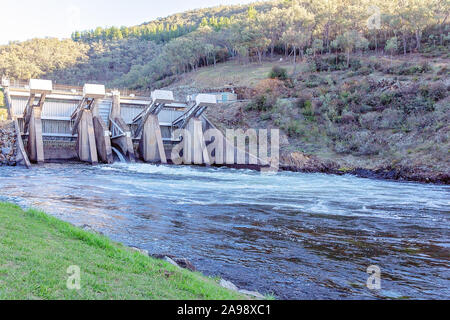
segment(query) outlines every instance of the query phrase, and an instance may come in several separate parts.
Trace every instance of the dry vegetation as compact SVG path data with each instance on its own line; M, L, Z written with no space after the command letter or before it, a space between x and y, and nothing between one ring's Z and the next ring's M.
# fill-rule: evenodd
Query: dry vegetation
M449 182L450 118L450 80L448 66L449 59L445 56L431 58L420 55L409 55L405 57L361 56L352 58L352 64L348 67L338 62L342 59L332 54L306 60L297 67L298 72L294 74L282 68L274 68L272 76L284 79L260 79L259 75L255 77L242 66L238 74L247 75L247 80L235 80L239 84L258 82L254 87L252 101L219 106L220 111L210 109L207 114L221 127L267 128L279 127L285 135L282 139L282 150L284 158L289 163L291 153L300 152L318 157L319 162L328 161L328 170L346 172L362 168L377 171L384 177ZM191 83L199 84L205 75L212 77L212 73L203 71L193 74ZM270 70L274 63L269 63L265 67ZM189 79L183 79L181 83L189 83Z

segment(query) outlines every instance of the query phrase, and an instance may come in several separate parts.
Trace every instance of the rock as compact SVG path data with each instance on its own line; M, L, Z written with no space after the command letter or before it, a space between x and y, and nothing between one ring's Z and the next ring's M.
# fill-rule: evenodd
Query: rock
M166 258L169 258L179 266L179 267L190 270L191 271L197 271L197 269L195 267L188 259L184 258L179 258L169 254L151 254L152 257L158 259L162 260L166 260Z
M101 235L105 235L103 233L96 230L92 227L90 225L84 224L85 225L80 226L80 228L86 231L94 233Z
M173 258L173 256L162 254L150 254L150 256L156 259L163 260L166 258L164 257L169 257Z
M224 279L221 279L220 282L220 286L221 286L227 289L235 291L248 296L254 297L261 300L265 300L266 298L261 294L255 291L251 291L243 289L239 289L236 285L231 282Z
M227 289L235 291L239 291L238 287L231 282L224 279L221 279L220 282L220 286L221 286Z
M187 269L194 272L197 271L197 270L193 264L188 260L185 258L174 258L173 261L177 263L177 265L181 267L182 268Z
M142 249L135 247L130 247L131 250L138 252L144 255L149 256L149 254L148 250Z
M164 260L177 267L180 268L180 266L172 259L166 256L164 259Z
M14 125L12 121L0 121L0 165L14 166L17 164L16 159L17 150L16 143L16 135Z
M280 161L282 169L287 170L298 172L311 172L332 173L336 172L338 168L337 164L331 161L323 161L317 157L312 155L307 155L300 152L291 152L293 153L282 155Z
M261 294L255 291L250 291L242 289L237 291L241 292L240 293L257 298L263 300L267 299Z

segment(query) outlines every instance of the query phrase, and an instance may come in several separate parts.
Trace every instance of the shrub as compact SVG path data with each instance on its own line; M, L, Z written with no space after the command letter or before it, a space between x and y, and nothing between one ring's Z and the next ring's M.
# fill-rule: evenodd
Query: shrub
M272 118L272 114L269 112L265 113L263 113L260 115L260 119L263 121L271 120Z
M312 96L309 94L301 94L303 95L299 95L295 103L295 106L300 109L306 108L305 107L305 105L307 102L312 100Z
M248 109L253 110L263 111L267 111L271 109L274 105L276 102L276 98L269 94L264 94L260 95L257 95L248 106Z
M309 88L313 88L317 87L321 85L328 85L330 80L329 78L323 78L317 75L313 74L311 74L305 82L305 86Z
M420 87L420 92L423 97L428 98L429 98L434 101L438 101L443 99L447 97L448 94L446 86L441 82L437 82L439 83L434 83L430 85L425 85Z
M439 75L446 75L450 73L450 71L448 67L446 66L442 66L444 67L441 67L439 71L436 73Z
M412 63L405 62L401 64L396 66L389 67L386 71L386 73L400 75L412 75L426 73L432 70L432 69L428 62L424 62L419 65L412 64Z
M334 148L336 152L341 154L368 155L375 155L380 153L381 149L376 138L376 136L367 131L359 131L361 132L347 133L341 140L336 142Z
M286 71L286 69L279 66L274 66L270 72L269 74L269 78L274 79L278 79L283 81L288 79L287 69Z
M380 114L377 112L368 112L368 113L361 115L359 121L360 119L360 125L364 128L371 130L373 130L378 129L379 125L379 120Z
M328 72L332 71L345 70L350 68L355 71L361 68L361 63L359 59L351 58L349 62L349 67L347 67L347 57L341 54L337 54L339 55L324 58L319 56L319 57L312 58L312 57L308 58L308 65L311 72Z
M372 69L368 66L363 66L365 67L361 67L357 72L357 75L366 76L370 75L373 71L373 69Z
M345 112L340 118L340 122L344 124L348 124L353 123L355 122L357 118L356 115L351 112Z
M379 127L385 129L394 129L398 127L403 122L403 118L404 114L399 110L389 108L384 110L381 116L381 120L379 124Z
M251 110L266 111L271 109L276 103L279 97L285 93L286 89L283 82L277 79L266 79L259 82L256 87L254 97L251 103L246 107Z
M293 137L303 135L305 134L305 130L300 121L298 120L292 119L282 128L287 131L288 136Z
M315 119L315 112L313 108L311 100L307 100L304 105L304 107L302 111L303 116L308 120L310 121L314 121Z
M380 100L381 104L385 106L389 105L392 101L394 97L394 95L395 94L387 92L389 93L382 93L380 96Z
M307 67L309 72L316 72L320 71L317 66L316 62L313 60L308 59Z
M256 95L271 94L277 97L281 96L286 93L287 90L283 81L276 79L264 79L266 80L261 80L255 87L255 91Z

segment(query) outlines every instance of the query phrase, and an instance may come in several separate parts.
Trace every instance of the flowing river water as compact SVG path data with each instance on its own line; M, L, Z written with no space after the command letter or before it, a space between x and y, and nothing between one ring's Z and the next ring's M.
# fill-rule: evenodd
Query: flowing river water
M14 202L26 207L34 207L77 225L88 225L117 241L148 250L153 254L167 254L187 258L203 273L212 276L220 276L235 283L238 287L272 295L281 299L356 299L401 298L450 299L450 186L363 179L351 176L341 176L284 172L273 175L265 175L254 171L223 168L207 168L183 166L159 166L147 164L116 164L91 167L81 164L48 164L31 169L0 167L0 201ZM376 264L381 270L381 290L370 290L365 286L368 278L367 268Z

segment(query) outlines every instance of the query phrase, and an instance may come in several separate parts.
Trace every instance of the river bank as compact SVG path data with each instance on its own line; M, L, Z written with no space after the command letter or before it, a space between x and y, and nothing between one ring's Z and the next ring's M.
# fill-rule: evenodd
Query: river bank
M316 156L304 154L300 152L294 152L290 153L282 153L281 158L280 169L285 171L309 173L323 173L341 175L350 174L358 177L376 179L402 181L411 181L425 183L443 184L450 185L450 172L434 171L428 169L423 166L381 165L375 165L370 168L356 165L352 167L352 163L347 162L343 163L328 159L322 159Z
M154 259L134 250L112 241L104 236L86 231L38 211L32 210L24 211L18 206L6 203L0 203L0 299L150 299L246 299L245 296L221 287L218 281L177 267L166 261ZM66 287L70 275L67 270L71 266L79 266L81 290L71 290Z

